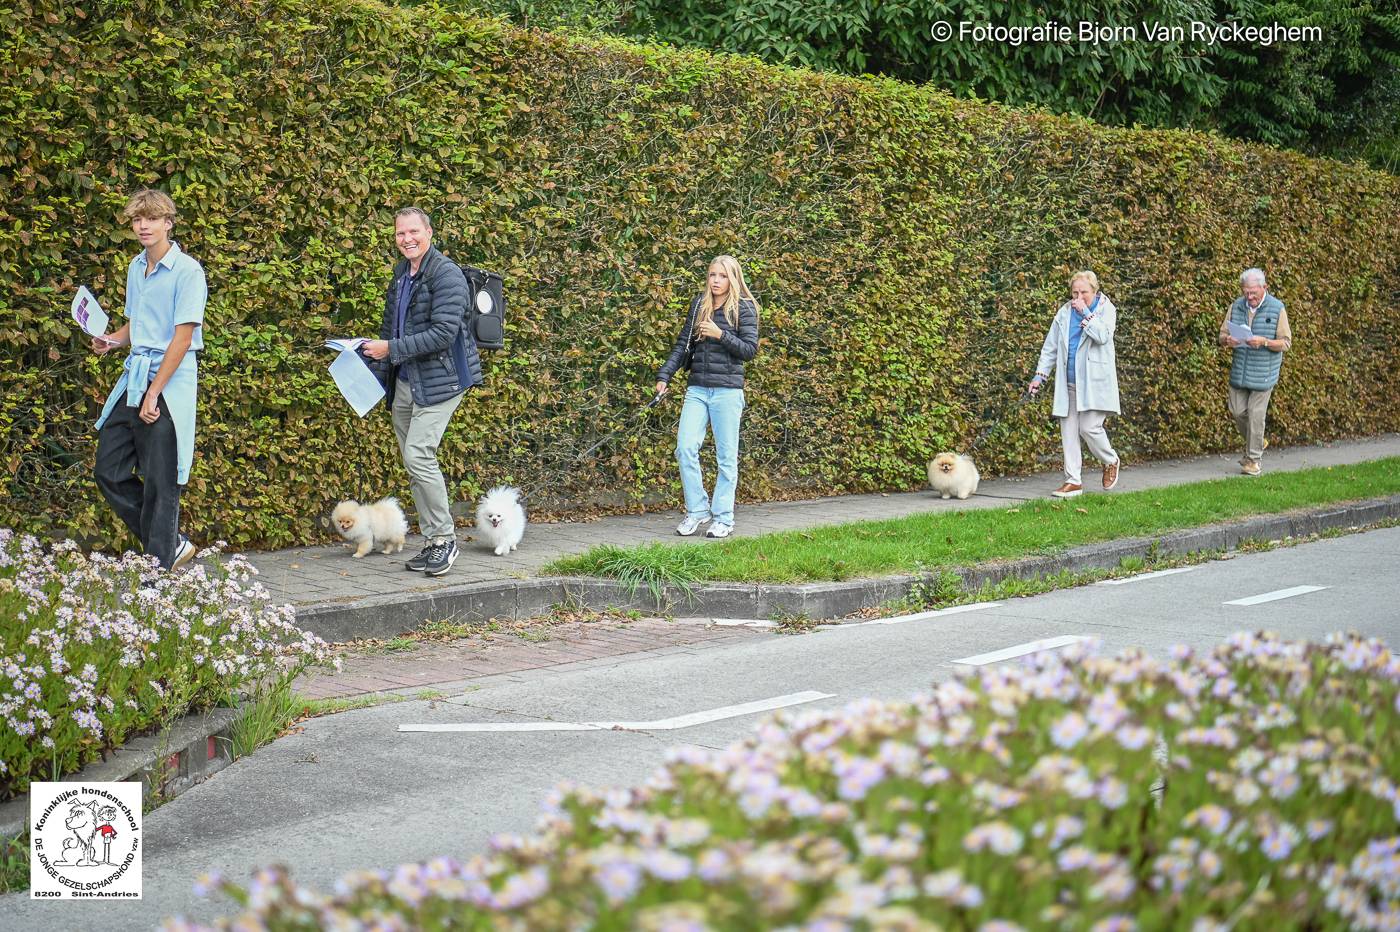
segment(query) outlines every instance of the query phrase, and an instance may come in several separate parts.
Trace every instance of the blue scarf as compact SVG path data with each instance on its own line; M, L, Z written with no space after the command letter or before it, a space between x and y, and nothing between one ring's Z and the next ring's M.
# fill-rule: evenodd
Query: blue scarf
M1076 369L1075 362L1078 350L1082 337L1084 317L1094 312L1100 301L1101 296L1099 292L1085 312L1072 308L1071 326L1069 338L1068 355L1066 370L1067 382L1073 385L1076 381Z

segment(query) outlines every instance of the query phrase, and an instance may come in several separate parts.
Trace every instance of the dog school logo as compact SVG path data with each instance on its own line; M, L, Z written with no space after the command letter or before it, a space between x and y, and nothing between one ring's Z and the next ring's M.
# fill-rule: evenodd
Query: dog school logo
M141 783L133 782L74 783L70 782L37 782L30 785L31 867L31 899L141 898Z

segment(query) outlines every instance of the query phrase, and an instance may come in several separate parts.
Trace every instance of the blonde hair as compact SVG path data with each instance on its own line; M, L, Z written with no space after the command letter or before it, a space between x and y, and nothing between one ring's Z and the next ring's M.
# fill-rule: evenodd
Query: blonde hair
M708 272L717 265L721 267L729 279L729 288L723 306L725 317L731 326L737 328L739 304L741 299L747 299L753 303L757 312L759 305L747 286L738 260L729 255L719 255L713 259L707 268L707 280L703 299L696 320L696 325L713 319L715 311L714 297L708 286Z
M1082 280L1087 281L1096 294L1100 289L1099 281L1095 273L1090 270L1082 270L1074 273L1069 280L1069 287L1072 291L1075 282Z
M124 221L130 222L136 219L168 219L173 223L177 215L176 207L172 199L166 193L153 189L140 189L131 195L122 214Z

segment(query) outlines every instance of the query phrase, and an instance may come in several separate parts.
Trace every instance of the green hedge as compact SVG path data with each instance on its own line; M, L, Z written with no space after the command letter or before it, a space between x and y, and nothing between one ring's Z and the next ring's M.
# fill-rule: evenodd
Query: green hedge
M1126 413L1109 426L1130 460L1234 447L1214 334L1244 265L1263 264L1289 309L1296 337L1272 411L1275 441L1312 441L1400 428L1393 373L1400 371L1400 181L1376 172L1198 134L1134 131L954 99L924 88L781 69L737 58L526 31L429 7L402 9L364 0L125 0L86 14L60 0L21 0L0 13L0 370L0 522L102 542L119 538L90 478L93 420L120 362L92 358L66 318L72 289L86 282L115 310L134 243L116 218L129 190L144 183L167 188L185 211L176 236L207 268L211 292L201 370L200 444L186 500L186 526L197 538L279 546L314 538L323 508L338 496L400 493L407 487L384 412L358 421L334 392L322 339L372 331L393 255L392 209L413 202L431 210L446 251L505 274L511 305L509 350L486 355L487 387L464 404L441 450L455 493L466 499L499 480L523 483L537 508L680 498L671 452L677 403L636 415L711 255L739 255L764 306L762 355L751 365L740 499L918 486L925 458L996 425L978 453L985 472L1027 470L1058 447L1045 405L1013 407L1071 268L1094 267L1121 309L1118 343ZM579 455L612 430L628 427L593 458Z

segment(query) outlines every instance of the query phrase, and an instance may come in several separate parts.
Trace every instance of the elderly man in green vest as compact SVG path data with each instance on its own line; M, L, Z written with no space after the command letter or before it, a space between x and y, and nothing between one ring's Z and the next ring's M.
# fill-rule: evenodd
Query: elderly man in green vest
M1284 304L1267 291L1265 274L1260 268L1249 268L1241 274L1241 296L1232 304L1219 332L1219 345L1232 349L1233 357L1229 379L1228 407L1245 442L1245 456L1241 463L1243 473L1252 476L1260 475L1262 453L1267 444L1265 437L1265 420L1270 397L1279 377L1283 355L1291 346L1291 332ZM1231 323L1247 328L1252 334L1244 343L1231 334Z

